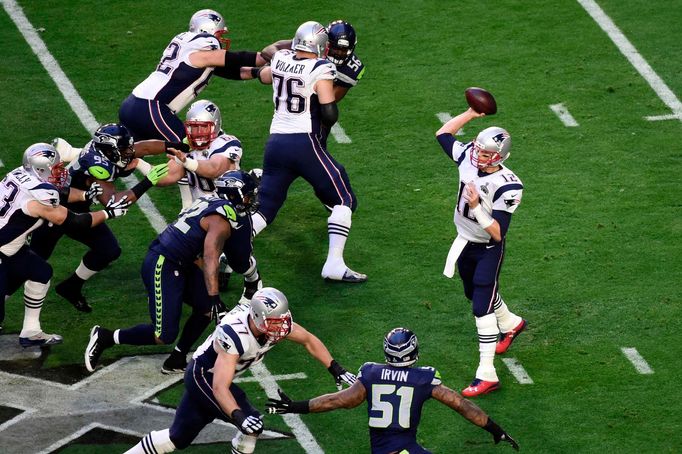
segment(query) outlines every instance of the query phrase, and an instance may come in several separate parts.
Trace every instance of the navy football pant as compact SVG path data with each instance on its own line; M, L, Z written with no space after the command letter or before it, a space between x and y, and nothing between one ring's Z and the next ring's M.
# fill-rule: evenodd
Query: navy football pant
M457 262L459 273L462 280L466 297L472 301L472 311L477 318L494 312L494 303L499 287L499 276L504 256L504 240L500 243L474 243L470 242L466 245Z
M184 376L185 390L169 432L170 438L176 448L183 449L189 446L203 428L217 418L227 422L232 421L222 410L213 394L212 388L213 374L196 365L193 358L189 363ZM260 412L251 405L242 389L233 383L229 388L238 405L247 416L260 416Z
M357 206L357 200L354 194L345 168L335 160L321 144L319 136L313 134L302 133L298 134L271 134L265 148L263 166L263 175L259 192L260 205L259 210L269 224L273 221L286 198L289 187L297 177L302 177L315 189L315 194L322 203L330 207L337 205L344 205L350 207L354 212Z
M50 226L46 223L34 231L31 236L30 246L38 255L46 260L50 258L60 238L64 235L89 247L88 251L83 258L83 263L88 269L98 272L106 268L109 264L118 259L121 253L121 249L111 229L104 223L88 229L80 229L71 231L63 226L55 225Z
M182 313L182 305L184 301L193 308L193 312L202 314L210 311L211 307L206 288L202 270L194 263L181 266L157 252L150 250L145 257L141 271L142 279L148 294L149 313L154 329L154 334L165 344L170 344L174 342L179 332Z
M184 124L172 110L166 105L157 101L138 98L131 94L123 102L119 110L119 119L132 133L135 141L152 139L172 141L173 142L181 142L186 136Z

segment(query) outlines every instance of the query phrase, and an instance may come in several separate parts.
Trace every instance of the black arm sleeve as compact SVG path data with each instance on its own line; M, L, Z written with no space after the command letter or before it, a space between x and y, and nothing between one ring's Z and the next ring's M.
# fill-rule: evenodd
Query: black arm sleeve
M337 122L339 113L338 108L335 102L330 103L326 104L320 104L320 118L321 122L325 127L330 128Z
M59 191L59 201L60 205L64 205L68 203L69 194L70 192L70 187L68 186L64 186L66 187L62 187Z
M500 234L502 239L504 239L510 224L512 214L506 211L498 210L493 210L492 215L493 219L497 221L500 226Z
M92 217L90 213L75 213L70 210L69 209L67 215L62 225L67 229L81 230L88 229L92 226Z
M257 52L245 51L239 51L233 52L230 51L226 52L225 67L216 67L213 74L220 77L233 80L241 80L240 71L241 67L251 67L256 66L256 62Z

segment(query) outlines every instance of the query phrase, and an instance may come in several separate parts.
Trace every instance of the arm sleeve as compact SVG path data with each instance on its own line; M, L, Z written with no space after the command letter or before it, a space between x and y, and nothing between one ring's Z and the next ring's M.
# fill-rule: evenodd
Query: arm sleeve
M232 80L241 80L240 71L241 67L254 67L256 64L257 53L249 51L236 51L238 52L227 51L226 64L224 67L216 67L213 74L219 77Z
M507 232L510 224L512 214L506 211L496 210L492 210L492 217L497 221L500 226L500 234L502 238L505 238Z
M320 121L325 127L330 128L335 124L338 119L338 108L335 102L324 104L320 104Z

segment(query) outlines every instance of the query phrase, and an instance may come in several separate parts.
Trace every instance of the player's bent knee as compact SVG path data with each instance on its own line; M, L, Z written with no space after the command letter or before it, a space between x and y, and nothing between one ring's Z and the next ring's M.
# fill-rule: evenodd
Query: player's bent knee
M175 331L169 332L162 331L160 335L159 336L155 336L155 340L156 344L161 345L166 345L174 343L175 339L176 339L178 334L178 330L173 330Z

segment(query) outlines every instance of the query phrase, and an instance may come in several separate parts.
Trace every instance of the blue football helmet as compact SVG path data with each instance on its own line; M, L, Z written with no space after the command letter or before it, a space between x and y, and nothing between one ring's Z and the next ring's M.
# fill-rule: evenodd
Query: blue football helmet
M240 170L231 170L220 176L214 181L217 193L219 197L229 200L233 205L239 215L250 214L255 212L258 207L258 185L253 177L247 172Z
M415 363L418 359L418 341L416 335L409 329L398 327L390 331L384 338L384 350L386 362L391 365L398 367L406 367Z
M118 167L123 168L127 167L134 158L134 140L129 130L123 124L115 123L101 125L95 132L92 141L94 148L99 152L107 159Z
M337 65L342 65L347 62L353 53L357 43L356 32L351 24L342 20L337 20L330 23L327 28L329 47L327 59Z

